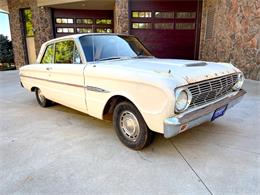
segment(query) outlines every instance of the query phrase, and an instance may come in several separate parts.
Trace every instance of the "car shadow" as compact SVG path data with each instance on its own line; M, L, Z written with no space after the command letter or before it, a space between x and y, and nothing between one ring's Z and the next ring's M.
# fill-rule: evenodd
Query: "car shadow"
M169 155L169 152L176 149L174 148L173 143L178 145L179 143L183 145L201 143L201 140L207 144L209 137L214 136L216 140L218 136L221 137L221 135L213 131L218 131L218 125L221 129L221 125L208 122L201 125L188 130L172 138L168 139L164 138L163 134L155 133L155 134L153 143L139 152L144 156L142 157L149 159L149 156L153 156L154 154L159 155ZM105 120L100 120L88 115L73 109L64 106L59 104L55 104L54 106L47 108L58 112L62 112L66 114L64 115L69 115L70 119L80 123L87 126L91 125L95 130L97 134L106 136L110 140L114 140L118 142L115 144L120 144L118 140L114 131L113 126L111 121ZM124 147L125 150L130 150L126 147ZM86 135L88 130L86 129Z

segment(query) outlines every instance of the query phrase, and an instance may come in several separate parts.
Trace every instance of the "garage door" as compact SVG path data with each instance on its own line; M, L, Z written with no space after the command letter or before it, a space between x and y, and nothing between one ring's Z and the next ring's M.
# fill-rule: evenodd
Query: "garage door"
M60 37L65 35L81 33L88 33L95 32L102 33L106 32L108 33L113 32L113 11L111 10L70 10L58 9L54 9L53 12L54 27L54 31L55 37Z
M154 1L134 0L130 2L130 11L131 17L130 21L131 33L136 36L144 43L154 56L164 58L194 59L197 59L198 55L199 35L201 12L201 1Z

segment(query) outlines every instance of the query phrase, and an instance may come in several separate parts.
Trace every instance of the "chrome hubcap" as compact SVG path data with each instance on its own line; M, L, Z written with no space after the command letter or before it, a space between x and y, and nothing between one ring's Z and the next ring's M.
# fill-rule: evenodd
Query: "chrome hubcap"
M125 111L121 113L120 118L120 129L125 137L129 140L131 141L135 141L137 138L140 132L140 129L138 121L134 114L129 111Z
M42 93L40 89L38 91L38 96L41 102L44 102L45 98Z

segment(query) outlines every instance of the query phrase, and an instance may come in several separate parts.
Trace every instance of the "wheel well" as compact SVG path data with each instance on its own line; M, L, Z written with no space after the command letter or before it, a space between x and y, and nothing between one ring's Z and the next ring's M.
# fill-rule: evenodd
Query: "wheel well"
M134 105L130 100L123 96L117 95L112 97L107 101L107 102L103 111L103 118L107 120L112 120L112 115L117 104L121 103L119 102L127 101L133 104Z
M31 92L35 92L37 88L38 87L32 87L31 90Z

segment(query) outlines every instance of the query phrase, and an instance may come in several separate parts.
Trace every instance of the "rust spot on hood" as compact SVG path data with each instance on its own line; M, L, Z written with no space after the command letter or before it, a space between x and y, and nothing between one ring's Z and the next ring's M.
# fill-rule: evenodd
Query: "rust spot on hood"
M166 71L154 70L153 69L154 72L160 74L164 76L167 76L172 77L173 75L172 71L170 70Z
M233 68L233 70L236 74L237 73L239 72L240 71L235 68Z
M188 84L195 82L195 81L187 76L184 78L186 80Z
M230 71L226 70L228 71L214 72L213 72L209 74L203 75L199 75L201 76L194 78L190 78L189 76L185 76L182 78L186 80L185 81L188 83L186 84L191 84L197 82L205 80L213 79L221 76L230 74L238 72L237 70L232 71L232 70Z
M189 76L185 76L184 78L188 84L190 84L204 80L212 79L217 77L220 76L220 73L214 73L212 74L202 75L202 77L196 78L198 79L187 77ZM224 72L223 73L224 75Z

